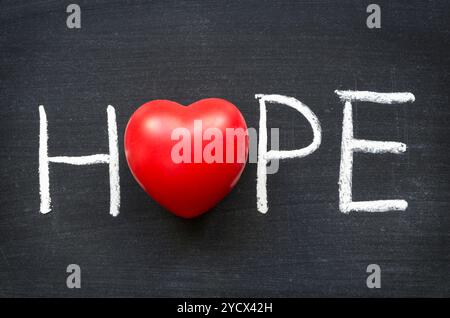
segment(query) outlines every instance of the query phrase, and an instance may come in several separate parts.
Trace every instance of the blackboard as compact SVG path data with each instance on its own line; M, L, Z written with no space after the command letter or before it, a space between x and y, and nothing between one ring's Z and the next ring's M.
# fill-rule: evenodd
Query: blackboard
M198 297L211 296L260 297L346 296L369 297L450 295L449 98L449 4L445 1L377 1L381 8L381 28L369 29L366 24L368 1L76 1L81 9L81 29L69 29L66 25L68 1L2 1L0 11L0 170L0 296L113 296ZM258 128L259 110L255 94L280 94L297 98L310 107L321 121L323 141L316 153L301 159L281 160L278 173L268 176L269 213L263 215L256 210L256 164L248 164L235 190L210 212L192 221L179 218L159 207L135 182L126 164L123 148L123 134L127 121L137 107L153 99L170 99L186 105L206 97L220 97L233 102L241 111L250 127ZM335 89L414 93L415 103L392 106L358 103L354 105L355 135L367 139L400 141L409 145L405 154L355 154L353 200L404 199L410 204L404 212L342 214L339 210L338 184L343 105L334 93ZM48 118L49 154L75 156L108 152L106 106L115 106L119 138L121 204L119 217L109 216L108 165L77 166L53 164L50 169L52 212L40 215L38 159L39 137L39 105L44 105ZM308 145L313 135L305 119L293 110L268 108L268 127L280 127L280 142L282 149L293 149ZM66 287L67 264L78 264L81 269L81 289L70 289ZM381 269L381 289L366 287L367 264L378 264Z

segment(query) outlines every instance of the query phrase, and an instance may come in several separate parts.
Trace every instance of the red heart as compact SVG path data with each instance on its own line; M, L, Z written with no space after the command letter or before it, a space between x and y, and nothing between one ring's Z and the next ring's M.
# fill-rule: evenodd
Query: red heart
M248 152L248 139L246 123L240 111L231 103L222 99L210 98L198 101L186 107L177 103L166 100L156 100L146 103L137 109L128 122L125 133L125 152L128 164L134 177L144 190L156 201L161 205L178 216L189 218L195 217L205 212L214 206L228 194L237 182L245 166ZM227 128L240 130L245 132L245 136L229 138L232 142L227 144ZM191 135L183 141L181 137L173 135L175 128ZM220 155L220 146L211 151L213 141L222 142L223 156ZM215 132L214 137L209 136L209 141L203 138L205 131ZM180 151L181 145L187 145L186 141L190 141L191 156L187 151L187 147ZM216 155L216 161L211 163L211 157L205 158L204 154ZM186 162L177 163L182 156ZM244 138L243 142L239 142L239 138ZM178 155L174 161L174 153ZM244 155L239 158L239 153Z

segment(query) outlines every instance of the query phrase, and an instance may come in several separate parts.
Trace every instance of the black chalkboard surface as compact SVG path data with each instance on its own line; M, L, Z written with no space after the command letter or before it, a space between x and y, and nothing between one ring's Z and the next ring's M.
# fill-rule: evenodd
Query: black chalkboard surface
M367 297L412 296L450 296L450 242L449 87L450 43L448 15L450 7L446 1L377 1L381 9L381 28L369 29L366 24L368 1L213 1L76 1L81 9L81 29L69 29L66 24L68 1L1 1L0 11L0 296L219 296L254 297L348 296ZM297 98L310 107L321 121L323 139L319 150L301 159L281 160L278 173L268 176L269 213L261 214L256 209L256 164L249 163L234 191L208 213L192 221L179 218L159 207L135 182L126 164L123 148L123 135L127 121L137 107L153 99L169 99L186 105L203 98L218 97L231 101L240 109L250 127L258 128L259 106L254 94L280 94ZM410 204L405 211L342 214L339 210L338 178L340 161L343 105L334 91L338 89L414 93L415 103L391 106L367 103L354 103L354 135L364 139L401 141L409 146L405 154L354 154L353 200L404 199ZM77 166L64 164L50 164L52 212L40 214L39 171L39 105L44 105L48 121L48 151L51 156L78 156L108 152L107 105L115 106L119 143L121 213L115 218L109 214L110 191L108 165ZM280 127L280 144L283 149L300 148L310 143L313 134L304 117L290 108L268 108L268 127ZM81 288L68 289L66 267L73 263L81 267ZM367 288L367 265L378 264L381 270L381 288Z

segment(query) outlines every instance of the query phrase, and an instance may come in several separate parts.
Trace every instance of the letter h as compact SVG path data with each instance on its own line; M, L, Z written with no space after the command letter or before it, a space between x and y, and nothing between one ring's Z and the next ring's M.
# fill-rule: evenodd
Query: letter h
M115 109L110 104L107 108L108 137L109 141L109 154L97 154L85 156L48 156L48 141L47 118L44 106L40 105L39 108L40 126L39 145L39 173L40 195L40 213L45 214L51 211L50 183L49 180L49 163L62 163L76 165L109 164L110 198L110 215L115 216L119 215L120 199L119 165L117 129Z

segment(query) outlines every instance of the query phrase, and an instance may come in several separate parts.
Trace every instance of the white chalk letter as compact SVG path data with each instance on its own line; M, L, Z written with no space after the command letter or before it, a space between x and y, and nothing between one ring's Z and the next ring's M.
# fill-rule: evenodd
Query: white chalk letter
M336 90L335 92L341 99L344 103L342 134L340 170L339 179L339 207L341 212L348 213L352 211L370 212L402 211L407 208L408 204L405 200L386 200L368 201L352 202L352 186L353 152L373 153L375 154L384 153L390 153L399 154L406 151L406 146L404 143L387 141L375 141L371 140L355 139L353 135L352 101L363 101L384 104L388 104L414 102L415 98L413 94L409 93L384 93L361 91L340 91Z
M39 147L39 170L40 192L40 212L45 214L51 211L50 183L49 182L49 163L62 163L76 165L109 164L110 194L110 215L115 216L119 215L120 199L119 161L117 127L115 110L110 104L107 108L108 133L109 145L109 154L97 154L85 156L58 156L48 157L48 141L47 118L44 106L39 105L40 126Z
M281 95L268 95L258 94L254 97L259 100L260 109L259 132L258 152L257 175L257 210L262 213L267 213L268 209L267 190L267 165L268 161L277 159L298 158L304 157L312 153L319 148L321 141L321 127L318 119L314 113L308 107L298 100L294 98ZM313 140L310 145L301 149L289 150L273 150L267 151L267 114L266 103L270 103L289 106L300 112L306 118L310 124L313 132Z

